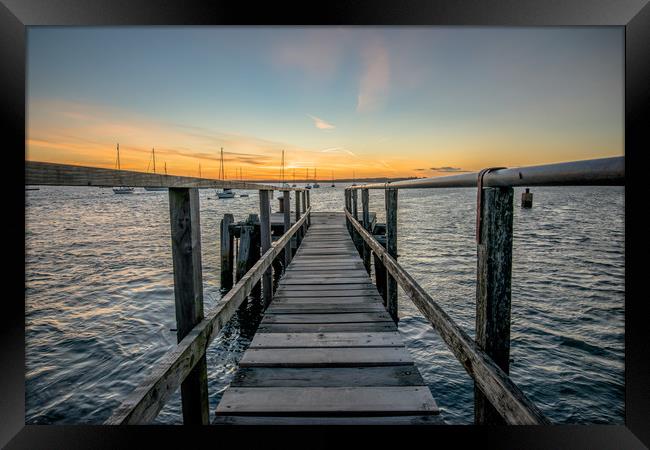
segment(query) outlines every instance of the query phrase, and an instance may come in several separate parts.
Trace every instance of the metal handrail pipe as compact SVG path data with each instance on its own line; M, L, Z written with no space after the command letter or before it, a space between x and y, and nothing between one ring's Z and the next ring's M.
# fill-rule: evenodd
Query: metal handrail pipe
M586 160L513 168L498 169L485 174L483 180L483 187L548 186L596 186L613 185L620 186L625 185L625 157L614 157ZM460 188L477 186L478 172L465 174L381 183L373 183L348 187L348 189L384 189L388 188L401 189L428 188Z

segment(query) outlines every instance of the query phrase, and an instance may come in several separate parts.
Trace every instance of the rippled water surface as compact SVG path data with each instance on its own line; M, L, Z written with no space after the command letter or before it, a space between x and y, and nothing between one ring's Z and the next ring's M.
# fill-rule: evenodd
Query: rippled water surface
M174 301L167 192L138 192L132 195L116 195L108 188L41 187L39 191L26 191L26 422L45 424L74 423L99 424L135 388L158 358L176 344ZM517 206L521 190L515 190L512 296L511 377L554 423L623 423L624 401L624 192L619 187L534 188L534 207L528 211ZM398 244L400 262L464 330L474 337L476 256L474 237L475 189L439 189L435 190L404 190L399 193ZM399 298L400 332L442 411L446 423L468 424L473 422L473 382L442 341L402 291ZM206 308L219 301L219 223L224 213L232 213L238 221L259 210L256 191L247 198L216 200L213 189L200 191L204 290ZM212 344L207 355L211 412L216 406L254 332L254 326L241 327L237 315ZM344 190L325 187L310 192L314 211L342 210ZM180 396L178 392L155 420L160 423L181 423ZM383 191L370 191L371 209L384 222Z

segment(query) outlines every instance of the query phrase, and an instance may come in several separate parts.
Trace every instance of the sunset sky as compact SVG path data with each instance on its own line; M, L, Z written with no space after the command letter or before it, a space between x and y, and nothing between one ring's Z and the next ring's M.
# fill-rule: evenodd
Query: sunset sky
M278 27L28 27L27 131L26 160L115 168L116 142L120 144L122 169L146 171L154 146L159 172L166 161L169 174L197 176L199 162L203 177L218 177L220 147L224 148L227 177L232 178L241 167L244 179L278 179L282 149L286 150L286 176L304 179L307 168L318 168L318 179L351 178L354 169L357 178L376 177L435 176L493 166L516 166L623 155L623 28L338 27L298 28Z

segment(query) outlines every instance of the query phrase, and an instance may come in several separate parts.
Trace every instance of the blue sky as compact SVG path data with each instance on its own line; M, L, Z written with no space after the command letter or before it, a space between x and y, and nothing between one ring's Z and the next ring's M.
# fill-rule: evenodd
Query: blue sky
M219 148L224 147L230 171L242 166L246 178L267 178L278 172L281 149L287 152L288 170L318 167L328 175L332 169L343 178L354 168L359 176L435 176L435 166L471 170L490 165L512 166L619 155L623 154L623 28L613 27L548 28L415 27L30 27L28 31L28 159L108 167L114 162L115 144L119 141L125 168L144 171L152 147L178 173L191 173L200 161L206 175L217 174Z

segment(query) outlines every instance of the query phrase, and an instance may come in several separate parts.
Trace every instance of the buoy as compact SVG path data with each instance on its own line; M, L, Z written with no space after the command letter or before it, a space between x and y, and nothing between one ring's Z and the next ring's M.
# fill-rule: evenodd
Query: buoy
M533 198L533 193L531 193L529 188L526 188L525 192L522 193L521 202L521 207L524 208L532 208Z

